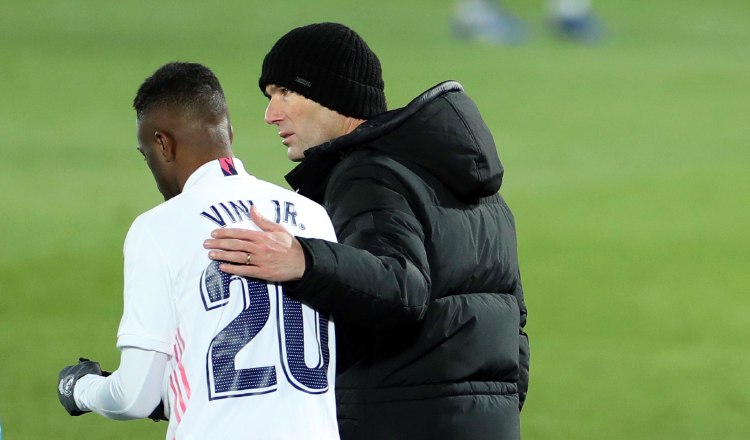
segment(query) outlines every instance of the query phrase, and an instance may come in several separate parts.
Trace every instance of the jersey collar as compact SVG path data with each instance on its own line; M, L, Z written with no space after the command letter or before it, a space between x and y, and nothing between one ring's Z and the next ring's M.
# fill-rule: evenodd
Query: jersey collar
M194 186L210 182L217 182L223 179L231 179L240 176L246 176L247 173L241 160L235 157L223 157L216 160L213 160L204 164L194 171L187 180L183 188L183 192Z

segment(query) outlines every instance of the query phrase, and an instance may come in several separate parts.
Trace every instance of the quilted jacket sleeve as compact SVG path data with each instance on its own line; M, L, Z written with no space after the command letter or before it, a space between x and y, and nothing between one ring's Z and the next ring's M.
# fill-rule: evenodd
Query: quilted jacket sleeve
M422 226L416 217L408 199L409 191L402 185L397 172L371 161L348 161L341 162L329 180L324 202L333 221L340 244L317 239L299 238L306 254L308 264L302 280L284 285L288 294L316 308L331 313L337 319L376 329L385 329L416 322L423 318L430 298L430 279Z

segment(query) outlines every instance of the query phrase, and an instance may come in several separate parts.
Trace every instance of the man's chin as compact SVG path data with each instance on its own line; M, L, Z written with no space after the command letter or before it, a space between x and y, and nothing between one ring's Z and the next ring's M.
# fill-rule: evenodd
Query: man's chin
M288 147L287 152L287 156L290 161L296 162L300 162L304 159L304 155L303 153L299 153L291 148L292 147Z

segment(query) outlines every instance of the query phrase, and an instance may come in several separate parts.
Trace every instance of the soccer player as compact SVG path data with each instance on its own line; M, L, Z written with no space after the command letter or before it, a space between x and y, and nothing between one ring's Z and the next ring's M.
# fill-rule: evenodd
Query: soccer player
M525 42L528 38L527 24L509 12L504 6L505 0L454 0L454 11L451 21L451 26L455 35L460 38L498 44L520 44ZM546 0L547 18L547 24L551 31L558 36L574 42L587 43L592 43L601 39L605 34L604 24L593 11L591 0Z
M255 227L250 214L264 216L297 235L335 241L334 230L324 209L307 198L250 176L231 150L233 135L225 98L219 81L207 67L191 63L172 63L164 65L142 83L133 102L137 117L139 151L151 171L165 202L139 216L130 227L124 246L124 309L116 343L121 352L120 367L106 378L97 363L82 359L80 363L64 368L60 373L58 391L61 403L72 416L91 411L113 419L145 418L163 398L169 423L166 439L338 439L334 397L335 336L333 324L326 316L286 296L281 285L221 272L218 263L208 259L201 243L213 228L229 226Z

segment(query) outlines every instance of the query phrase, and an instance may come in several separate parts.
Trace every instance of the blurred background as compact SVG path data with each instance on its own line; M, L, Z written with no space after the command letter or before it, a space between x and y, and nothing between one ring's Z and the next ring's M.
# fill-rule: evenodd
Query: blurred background
M116 368L119 356L114 344L122 306L122 243L132 219L162 200L136 147L133 97L142 80L167 61L195 61L211 66L224 85L235 129L235 152L255 176L284 185L283 175L292 168L274 128L263 125L265 101L256 84L262 58L279 37L294 27L320 21L341 21L358 31L382 60L389 108L402 107L418 94L446 78L460 81L481 110L496 139L506 171L502 192L515 212L532 350L530 393L521 418L524 439L750 439L750 300L746 297L750 257L750 2L739 0L594 1L594 10L607 31L603 38L582 45L551 33L542 0L506 2L507 9L526 24L526 42L510 45L456 38L451 27L453 3L428 0L363 2L328 0L222 1L34 1L4 0L0 5L0 331L0 421L5 439L162 439L167 426L149 421L113 422L93 414L71 419L58 403L55 389L58 370L84 356L100 361L105 369Z

